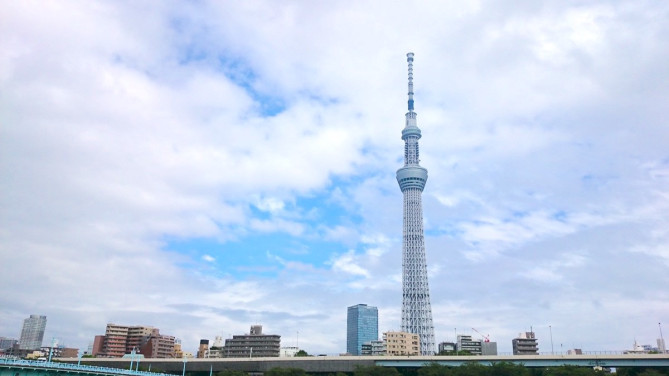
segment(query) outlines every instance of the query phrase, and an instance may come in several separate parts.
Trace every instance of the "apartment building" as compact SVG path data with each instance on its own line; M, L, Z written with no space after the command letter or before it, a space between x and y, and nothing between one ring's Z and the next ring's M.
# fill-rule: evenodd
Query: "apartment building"
M420 344L419 335L405 332L385 332L383 335L383 341L385 345L386 355L395 356L401 356L420 355Z
M164 335L159 334L159 329L148 326L128 326L109 323L104 336L96 336L92 348L92 355L98 357L122 357L133 352L144 355L147 358L174 358L176 338L172 336Z

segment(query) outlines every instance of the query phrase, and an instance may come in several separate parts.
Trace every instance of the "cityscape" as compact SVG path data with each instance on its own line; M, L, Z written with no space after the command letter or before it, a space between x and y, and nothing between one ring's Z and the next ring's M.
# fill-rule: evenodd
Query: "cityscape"
M105 358L210 358L241 358L292 357L322 355L327 354L311 354L297 346L282 346L281 335L263 333L262 325L251 325L248 333L235 335L224 340L219 335L213 341L201 338L195 354L184 350L181 341L173 336L160 333L159 329L152 326L107 324L104 335L97 335L86 349L71 348L54 340L48 346L43 346L47 317L43 315L31 315L24 320L19 339L0 336L0 357L18 357L26 359L47 360L62 358L98 357ZM346 351L338 355L345 356L422 356L419 334L397 331L383 332L380 340L378 328L378 308L364 304L358 304L347 308L346 339ZM480 339L474 338L470 335L458 334L455 341L438 343L438 352L429 355L498 355L496 342L490 341L489 336L479 333ZM538 339L533 332L525 332L512 339L513 355L539 355ZM656 346L639 344L635 341L631 348L619 353L626 354L668 354L661 332ZM560 349L558 354L583 355L582 349ZM556 354L552 348L550 354Z
M0 300L0 356L40 360L83 357L180 359L323 356L385 356L645 354L667 353L661 326L669 317L669 161L667 44L664 40L669 5L652 3L520 4L514 7L488 2L401 4L380 8L368 2L322 4L298 2L277 6L262 1L239 4L206 2L149 6L106 2L37 4L27 1L4 5L0 64L0 272L5 281Z

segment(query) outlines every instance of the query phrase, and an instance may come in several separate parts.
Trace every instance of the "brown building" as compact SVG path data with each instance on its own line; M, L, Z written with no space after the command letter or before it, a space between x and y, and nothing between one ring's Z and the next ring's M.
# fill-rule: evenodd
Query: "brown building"
M197 353L197 358L205 358L206 354L208 353L209 347L209 340L205 339L201 339L199 347Z
M399 356L420 355L420 346L419 335L405 332L387 332L383 334L383 340L386 350L386 355L395 356Z
M92 355L98 357L122 357L133 352L144 355L145 358L174 358L175 340L174 336L161 335L157 328L145 326L127 326L111 324L107 324L106 333L104 336L96 336L93 344Z

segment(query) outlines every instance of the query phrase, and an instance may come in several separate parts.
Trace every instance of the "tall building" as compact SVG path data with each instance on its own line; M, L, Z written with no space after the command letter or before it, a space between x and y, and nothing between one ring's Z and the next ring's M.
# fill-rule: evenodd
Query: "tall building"
M538 345L536 337L534 332L523 332L525 333L520 333L518 337L513 339L512 340L513 355L538 355Z
M362 355L362 345L372 341L378 340L378 311L377 307L369 306L365 304L358 304L353 306L348 307L347 316L347 353L354 355Z
M37 350L41 348L43 340L47 319L45 315L33 315L28 316L24 321L19 342L19 349L26 350Z
M413 53L407 53L408 69L408 111L406 115L405 127L402 131L402 138L405 142L404 155L404 166L397 171L397 180L403 195L403 287L401 331L418 334L420 338L420 354L425 355L433 355L435 350L434 328L430 301L425 248L422 208L422 194L427 178L427 170L419 165L419 145L418 141L421 137L421 131L417 126L413 95Z

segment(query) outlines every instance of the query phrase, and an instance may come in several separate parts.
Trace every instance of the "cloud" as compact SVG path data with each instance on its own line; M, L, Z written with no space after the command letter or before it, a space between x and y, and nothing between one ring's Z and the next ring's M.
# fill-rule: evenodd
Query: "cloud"
M0 336L16 336L22 319L35 312L49 316L48 335L60 337L65 344L85 348L108 322L153 325L182 339L186 349L193 350L200 339L246 332L257 321L289 342L299 329L299 342L309 353L341 353L344 347L345 307L362 302L379 306L383 328L399 328L401 299L402 195L393 174L402 164L406 81L405 52L415 51L416 108L421 129L421 163L430 172L423 199L432 304L438 341L451 337L452 328L478 328L499 341L500 352L510 351L510 338L534 324L543 339L550 322L557 343L581 343L585 350L620 350L634 338L652 344L656 327L647 323L666 314L667 212L669 208L666 108L669 50L663 38L669 6L653 3L517 4L513 7L490 2L401 4L379 8L370 3L299 3L270 6L267 2L162 4L152 5L93 2L21 2L7 3L0 33L0 217L0 272L15 285L0 296Z

